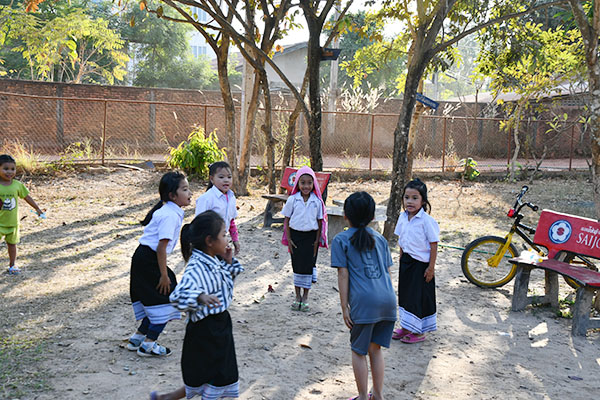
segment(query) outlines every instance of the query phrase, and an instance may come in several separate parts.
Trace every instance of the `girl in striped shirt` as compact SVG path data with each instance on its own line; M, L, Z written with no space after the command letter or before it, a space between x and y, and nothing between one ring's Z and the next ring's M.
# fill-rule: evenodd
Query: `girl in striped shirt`
M230 315L227 310L232 301L234 278L244 269L233 256L233 249L228 245L224 220L215 211L205 211L195 217L191 223L183 226L181 233L181 249L187 264L181 281L170 296L171 302L188 315L181 362L184 386L170 393L160 395L156 392L151 393L151 400L191 398L198 395L203 399L239 398L238 373Z

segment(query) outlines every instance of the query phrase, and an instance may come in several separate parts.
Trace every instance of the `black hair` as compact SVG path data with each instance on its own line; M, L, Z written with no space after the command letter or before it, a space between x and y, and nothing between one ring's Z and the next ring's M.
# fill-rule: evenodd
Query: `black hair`
M211 177L215 175L218 171L219 170L224 168L229 170L230 171L232 170L231 166L225 161L218 161L209 165L209 177ZM207 190L209 190L213 185L212 181L209 179Z
M148 212L144 219L140 223L144 226L149 224L155 211L161 208L163 204L171 200L170 196L171 194L176 195L177 190L181 182L181 181L185 179L185 175L180 172L166 172L161 178L159 185L159 191L160 199L156 205Z
M402 196L402 200L404 197L404 195L407 189L414 189L418 191L422 198L423 204L423 209L429 214L431 210L431 206L428 200L427 193L427 188L424 182L422 182L419 178L415 178L406 184L403 191ZM403 200L402 203L403 205Z
M199 214L193 219L191 223L184 225L180 233L181 251L184 259L187 263L192 253L193 249L197 249L202 251L206 251L206 239L209 237L216 239L225 223L222 217L217 213L211 210L209 210Z
M6 163L12 163L16 164L16 163L15 159L11 156L7 154L3 154L1 155L0 156L0 165L2 165Z
M371 234L366 229L367 225L373 220L375 212L375 203L373 199L368 193L363 191L364 192L356 192L350 195L344 202L344 214L349 221L352 227L358 228L357 230L350 239L350 242L359 252L367 249L374 249L375 241Z

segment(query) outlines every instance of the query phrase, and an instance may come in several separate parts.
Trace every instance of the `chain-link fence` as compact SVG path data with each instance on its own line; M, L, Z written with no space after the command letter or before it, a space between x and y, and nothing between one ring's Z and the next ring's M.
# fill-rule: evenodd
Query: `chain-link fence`
M0 151L9 151L17 142L39 159L56 160L66 156L85 162L102 162L132 160L164 161L170 147L176 147L197 126L204 127L207 132L215 130L222 146L226 144L224 107L218 105L136 100L38 96L5 92L0 92ZM415 134L413 154L414 170L454 170L462 159L470 157L477 161L480 170L505 170L516 147L514 130L503 130L499 119L450 116L421 115ZM339 112L322 113L322 151L325 169L390 170L392 166L394 131L398 122L398 114ZM541 161L541 168L558 169L587 168L587 161L590 157L590 136L582 123L566 121L558 124L554 121L524 121L519 128L519 165L525 168ZM308 129L304 118L298 118L293 164L298 165L309 159ZM273 134L277 142L276 159L280 160L291 110L273 110ZM264 165L265 140L261 131L258 127L254 135L251 163L255 166ZM262 114L258 116L257 128L261 123ZM236 124L239 128L239 111Z

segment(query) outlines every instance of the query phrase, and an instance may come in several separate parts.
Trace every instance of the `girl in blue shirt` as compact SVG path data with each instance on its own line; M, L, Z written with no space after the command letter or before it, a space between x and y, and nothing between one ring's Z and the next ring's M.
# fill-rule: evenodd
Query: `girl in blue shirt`
M346 199L344 205L344 217L350 227L347 231L342 232L333 239L331 247L331 266L338 269L338 280L340 299L344 322L349 329L352 354L352 363L359 395L350 399L371 400L383 400L384 362L381 346L389 348L396 318L396 299L390 276L390 268L393 264L386 238L367 226L374 219L375 203L372 197L366 192L356 192ZM372 393L368 395L368 376L367 353L370 360L373 384Z
M226 238L226 226L224 221L215 211L207 211L196 216L192 222L184 226L181 233L181 249L187 264L183 277L171 295L170 300L182 311L188 311L188 321L184 341L181 362L184 386L170 393L160 395L156 392L152 392L150 398L156 400L190 398L199 396L203 399L239 398L238 371L233 338L231 318L227 310L232 302L234 278L244 270L235 258Z

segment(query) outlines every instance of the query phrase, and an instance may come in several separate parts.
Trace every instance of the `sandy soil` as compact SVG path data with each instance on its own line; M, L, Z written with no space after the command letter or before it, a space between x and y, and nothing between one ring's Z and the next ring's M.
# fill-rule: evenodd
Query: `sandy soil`
M144 359L124 349L124 341L135 327L128 294L130 259L142 230L137 223L157 199L157 185L161 173L118 169L63 177L24 179L38 203L47 210L48 220L39 221L22 202L22 242L19 247L19 264L25 273L17 277L0 274L0 399L147 399L150 390L171 390L182 385L179 361L185 326L183 320L170 323L159 340L175 352L169 359ZM600 365L600 332L591 332L585 338L571 338L569 319L558 318L554 310L538 307L517 313L510 311L512 283L494 291L473 287L461 274L459 250L443 246L437 266L438 329L422 344L410 345L395 342L384 353L386 362L385 399L587 399L597 394ZM240 259L247 271L237 279L232 314L240 374L241 399L257 400L346 399L356 392L350 360L349 334L341 318L335 270L329 268L329 251L319 252L320 281L311 292L311 313L292 312L288 307L293 299L291 263L284 247L280 245L281 225L262 228L263 188L257 185L252 196L238 199L242 251ZM434 217L440 222L442 244L461 247L481 234L504 233L510 225L504 214L521 185L517 184L471 184L464 186L457 182L429 182ZM544 207L584 215L593 215L590 184L583 181L544 181L533 184L528 198ZM388 196L390 182L356 181L330 183L330 198L343 200L350 192L361 189L369 191L379 203ZM168 261L180 278L184 266L177 248ZM0 245L0 264L7 264L6 246ZM572 291L561 281L561 297L568 297ZM205 188L199 183L191 183L197 197ZM193 212L191 207L185 212L188 222ZM396 281L398 269L394 267L392 280ZM541 273L536 276L540 293Z

